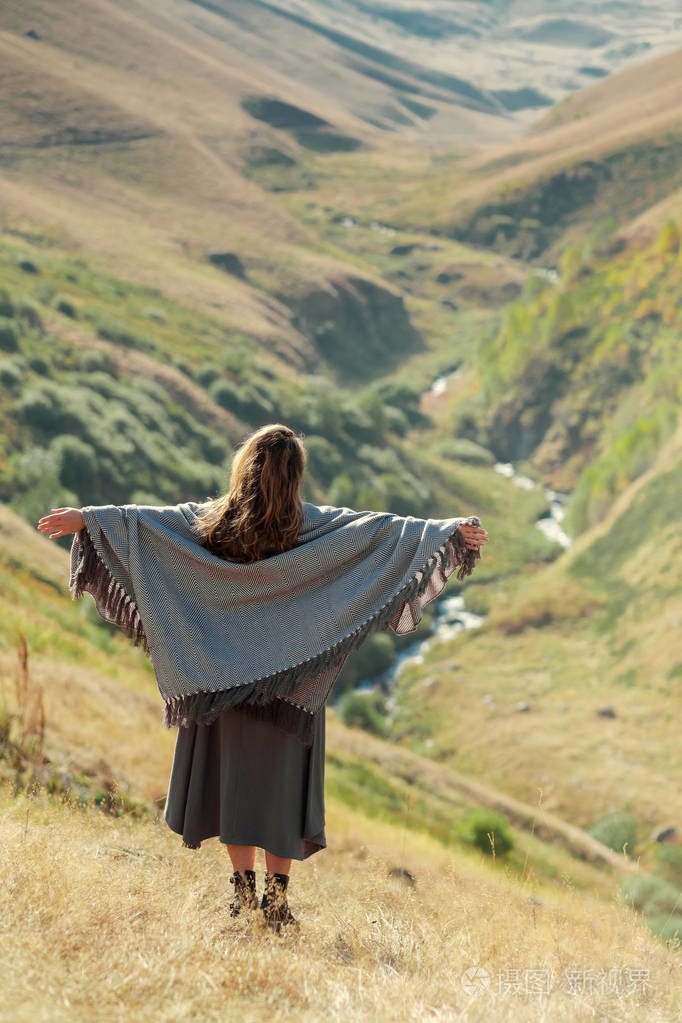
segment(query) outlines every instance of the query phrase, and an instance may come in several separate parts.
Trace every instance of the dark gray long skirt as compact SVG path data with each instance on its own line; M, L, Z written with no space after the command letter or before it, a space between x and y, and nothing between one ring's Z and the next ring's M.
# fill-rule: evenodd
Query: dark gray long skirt
M179 726L165 809L165 822L191 846L211 837L219 837L222 843L250 845L265 849L278 856L301 860L326 847L324 794L325 708L316 715L313 745L307 748L293 736L267 721L256 720L235 709L223 711L211 725Z

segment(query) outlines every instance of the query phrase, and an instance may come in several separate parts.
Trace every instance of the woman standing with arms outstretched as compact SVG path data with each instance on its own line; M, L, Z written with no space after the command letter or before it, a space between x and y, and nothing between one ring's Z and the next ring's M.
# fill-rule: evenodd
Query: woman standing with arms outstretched
M292 859L301 860L326 847L324 797L325 705L345 658L374 631L390 627L401 634L416 629L424 604L436 596L455 567L460 578L470 573L487 536L477 519L428 520L312 505L300 499L306 453L301 439L288 427L273 423L254 432L234 455L229 491L216 498L166 508L130 505L56 509L39 520L38 528L53 539L73 532L70 584L74 598L90 591L102 616L122 627L151 656L166 707L166 725L178 724L164 819L188 848L198 848L203 840L218 836L231 858L235 891L230 913L257 908L255 848L265 850L266 872L260 908L272 929L297 923L286 901Z

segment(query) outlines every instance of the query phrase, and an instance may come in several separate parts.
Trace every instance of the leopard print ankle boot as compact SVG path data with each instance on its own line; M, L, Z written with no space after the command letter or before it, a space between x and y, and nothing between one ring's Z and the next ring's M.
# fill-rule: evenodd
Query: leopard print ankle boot
M238 871L234 871L233 875L230 877L230 881L235 887L235 892L234 897L230 906L230 915L233 917L238 916L242 909L258 909L258 901L256 891L256 876L255 871L247 869L243 875Z
M265 877L265 884L261 904L266 924L276 932L280 931L283 925L291 926L298 930L299 924L292 914L287 901L287 890L290 876L278 873L270 874L266 872Z

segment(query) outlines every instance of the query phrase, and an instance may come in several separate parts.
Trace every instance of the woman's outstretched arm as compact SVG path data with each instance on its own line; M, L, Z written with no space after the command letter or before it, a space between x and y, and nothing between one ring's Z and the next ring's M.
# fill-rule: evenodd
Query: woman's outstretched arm
M45 534L49 534L49 539L55 539L65 535L75 533L84 528L85 524L81 510L68 507L50 509L51 513L43 517L39 520L37 528Z

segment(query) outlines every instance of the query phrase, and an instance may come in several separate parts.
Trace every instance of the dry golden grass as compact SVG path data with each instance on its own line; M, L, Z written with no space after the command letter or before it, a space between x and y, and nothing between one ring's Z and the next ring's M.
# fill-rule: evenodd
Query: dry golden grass
M23 798L3 802L0 826L0 928L3 951L0 963L2 1021L148 1021L213 1020L348 1021L494 1020L499 1023L601 1019L615 1023L675 1020L682 992L680 957L657 942L629 909L595 901L568 888L549 892L532 883L521 887L498 866L485 864L475 857L454 857L427 839L374 823L370 832L363 818L334 803L328 816L329 848L293 868L289 903L302 924L299 934L272 935L256 920L229 919L228 858L217 839L195 852L183 849L163 822L133 822ZM488 972L488 990L464 990L463 972L478 965ZM416 887L387 876L394 865L412 871ZM264 867L256 861L259 890Z

